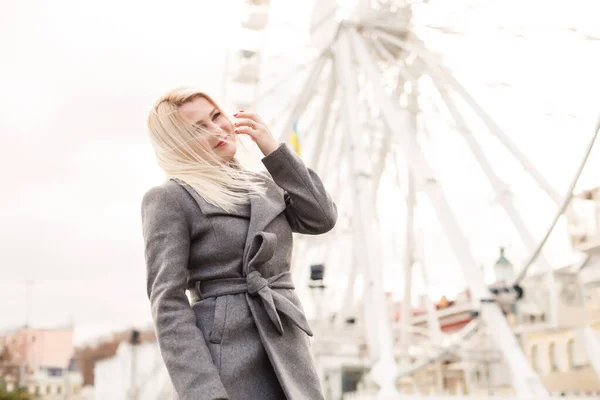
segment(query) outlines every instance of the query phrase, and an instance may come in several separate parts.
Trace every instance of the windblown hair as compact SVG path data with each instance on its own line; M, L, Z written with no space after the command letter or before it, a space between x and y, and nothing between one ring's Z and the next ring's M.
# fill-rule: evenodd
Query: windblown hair
M265 188L258 175L243 168L235 158L228 162L224 162L216 155L211 147L202 143L208 143L208 138L212 136L222 136L219 132L214 133L184 120L179 113L179 109L182 105L200 97L204 98L214 105L225 116L223 111L207 94L188 88L178 88L167 93L159 99L153 108L148 118L148 126L152 142L157 158L158 164L168 178L173 178L185 182L194 189L208 202L229 212L233 211L236 206L248 203L250 197L265 194Z

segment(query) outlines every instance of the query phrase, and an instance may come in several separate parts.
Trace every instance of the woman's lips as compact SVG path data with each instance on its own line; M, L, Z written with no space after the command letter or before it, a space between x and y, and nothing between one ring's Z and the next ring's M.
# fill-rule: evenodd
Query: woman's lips
M229 139L229 135L222 137L222 140L219 141L215 147L215 148L220 147L226 144L227 142L228 137Z

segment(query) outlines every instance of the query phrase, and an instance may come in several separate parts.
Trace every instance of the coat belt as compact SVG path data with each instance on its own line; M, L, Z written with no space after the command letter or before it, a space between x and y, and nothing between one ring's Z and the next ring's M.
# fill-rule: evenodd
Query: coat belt
M226 278L197 282L195 286L196 294L199 299L246 293L249 300L261 298L263 306L268 316L280 334L284 332L279 313L286 315L296 325L310 336L312 336L312 332L304 314L301 309L280 293L276 289L295 289L289 272L284 272L274 276L264 279L258 271L254 270L249 273L245 278Z

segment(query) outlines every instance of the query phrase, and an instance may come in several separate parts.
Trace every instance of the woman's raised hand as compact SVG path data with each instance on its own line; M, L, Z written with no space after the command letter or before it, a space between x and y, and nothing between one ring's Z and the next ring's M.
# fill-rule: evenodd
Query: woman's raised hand
M245 134L251 137L251 138L257 145L263 154L266 156L278 148L279 144L274 138L266 125L260 117L255 113L240 111L233 115L236 119L234 123L236 134Z

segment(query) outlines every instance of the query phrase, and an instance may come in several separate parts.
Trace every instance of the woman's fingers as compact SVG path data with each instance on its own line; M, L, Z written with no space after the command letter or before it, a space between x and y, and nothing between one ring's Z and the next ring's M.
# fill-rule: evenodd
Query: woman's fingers
M250 128L256 129L258 125L259 124L255 121L247 118L243 118L236 120L237 121L233 124L237 127L246 126L252 127Z
M265 156L271 153L278 147L278 143L273 137L265 123L262 120L256 113L252 113L241 111L233 115L236 119L235 124L235 134L247 134L257 145Z
M251 128L252 127L246 126L238 126L240 127L236 127L235 132L237 134L245 134L251 137L253 141L256 141L256 137L254 136L256 131Z
M255 122L261 122L260 119L256 113L254 113L241 111L239 112L233 115L233 116L239 119L249 119L254 121Z

